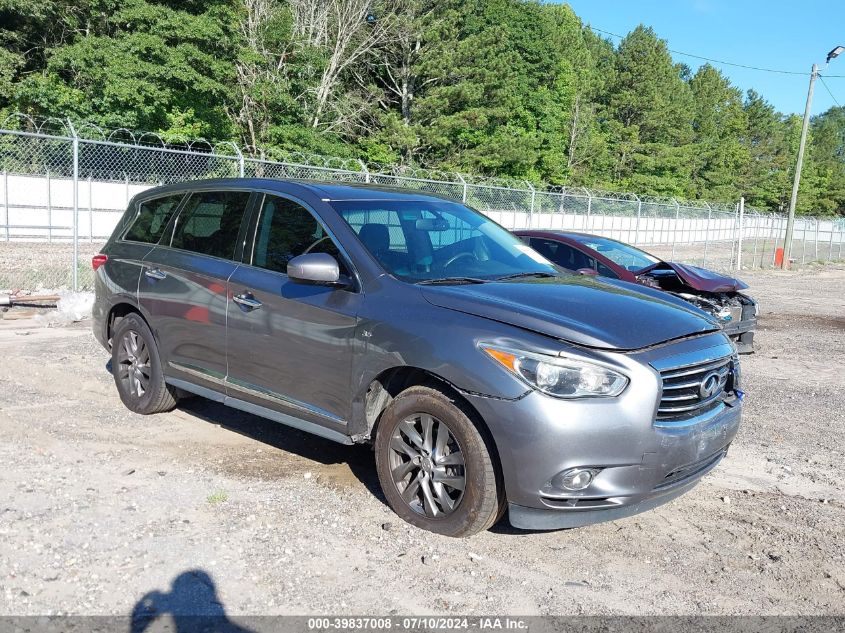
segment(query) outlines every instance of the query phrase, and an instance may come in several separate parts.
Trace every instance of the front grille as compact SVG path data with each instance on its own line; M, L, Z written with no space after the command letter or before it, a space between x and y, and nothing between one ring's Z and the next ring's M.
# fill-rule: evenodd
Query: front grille
M725 357L720 359L661 371L662 385L663 390L658 410L658 419L676 419L689 417L712 407L723 398L726 392L733 391L735 366L736 359L729 357Z

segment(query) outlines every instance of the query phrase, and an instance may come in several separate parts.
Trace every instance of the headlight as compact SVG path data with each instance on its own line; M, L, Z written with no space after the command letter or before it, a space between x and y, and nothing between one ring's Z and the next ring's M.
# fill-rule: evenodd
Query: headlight
M560 398L612 397L621 394L629 382L627 377L606 367L583 360L550 356L517 350L481 345L481 349L497 362L536 390Z

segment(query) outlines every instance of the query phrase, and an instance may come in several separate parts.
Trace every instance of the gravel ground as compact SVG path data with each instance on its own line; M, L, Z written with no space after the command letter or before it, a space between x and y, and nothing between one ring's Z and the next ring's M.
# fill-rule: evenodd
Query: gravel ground
M130 614L138 605L186 603L201 613L222 606L229 615L272 614L845 614L845 371L845 266L799 273L764 272L745 275L762 306L757 353L743 361L747 401L743 426L727 459L688 495L654 511L624 520L572 530L543 533L517 532L504 523L469 540L451 540L404 525L384 505L368 448L340 446L198 398L186 401L173 413L140 417L124 409L104 368L108 356L93 340L87 323L49 329L24 321L0 321L0 481L0 614Z

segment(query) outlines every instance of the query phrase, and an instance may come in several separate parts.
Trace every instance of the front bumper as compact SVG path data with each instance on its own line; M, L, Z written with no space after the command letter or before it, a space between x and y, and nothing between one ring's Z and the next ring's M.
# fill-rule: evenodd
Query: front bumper
M580 527L597 523L625 518L647 511L664 504L686 493L698 483L700 476L691 481L664 491L647 496L638 501L633 501L613 507L605 508L598 510L583 510L575 512L562 512L545 509L530 508L510 503L508 504L509 522L516 528L527 530L553 530Z
M488 424L495 440L503 473L512 526L527 529L552 529L574 527L630 516L667 502L688 491L723 458L739 427L741 415L741 400L729 397L709 410L681 421L655 420L656 404L661 390L659 376L648 364L646 358L626 358L631 385L619 398L584 400L559 400L533 392L516 401L497 401L479 396L468 397ZM569 468L595 468L600 470L588 487L577 492L554 487L551 479ZM720 352L731 349L722 335L713 335ZM692 347L705 345L700 340L679 345L685 354Z

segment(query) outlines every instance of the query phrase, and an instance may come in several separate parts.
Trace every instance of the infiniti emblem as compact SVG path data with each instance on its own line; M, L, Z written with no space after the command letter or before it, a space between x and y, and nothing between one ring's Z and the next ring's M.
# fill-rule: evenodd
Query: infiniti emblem
M714 371L707 374L702 380L699 387L699 394L702 399L708 399L717 393L721 385L721 377L719 373Z

